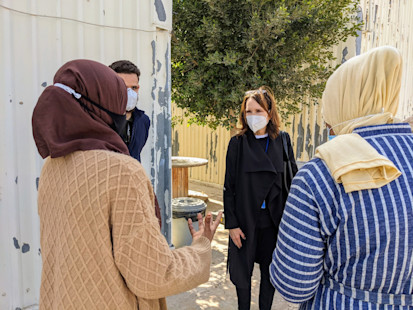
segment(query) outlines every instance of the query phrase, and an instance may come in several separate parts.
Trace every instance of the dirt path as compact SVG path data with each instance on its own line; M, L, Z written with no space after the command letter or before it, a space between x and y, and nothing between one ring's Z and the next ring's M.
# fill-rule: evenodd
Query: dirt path
M173 310L187 310L210 309L215 309L228 310L237 309L236 289L229 279L229 275L226 274L226 262L227 254L228 234L223 225L219 225L212 246L212 255L211 274L208 282L196 288L184 293L168 297L167 299L168 309ZM251 310L258 310L259 273L259 267L257 264L254 269L254 273L252 281L252 295ZM290 304L284 301L280 295L276 292L273 305L272 310L297 310L299 306Z

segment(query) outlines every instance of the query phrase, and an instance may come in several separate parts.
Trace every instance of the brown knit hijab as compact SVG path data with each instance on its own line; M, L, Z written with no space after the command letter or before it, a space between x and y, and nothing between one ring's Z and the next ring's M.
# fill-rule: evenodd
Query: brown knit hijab
M117 133L110 127L112 120L109 115L82 98L79 99L89 110L85 109L71 94L56 86L48 86L39 98L34 110L32 118L33 134L36 145L40 154L44 158L49 156L53 158L63 156L78 150L91 150L98 149L114 151L125 154L129 154L127 147ZM124 82L113 70L102 64L89 60L73 60L62 66L55 75L54 82L64 84L104 108L116 114L124 114L126 110L127 92Z

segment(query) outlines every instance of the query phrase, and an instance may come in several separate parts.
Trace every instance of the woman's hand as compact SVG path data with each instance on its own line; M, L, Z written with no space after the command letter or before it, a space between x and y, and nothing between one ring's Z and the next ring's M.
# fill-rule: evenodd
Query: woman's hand
M209 211L205 218L205 223L203 220L202 214L198 212L197 216L199 229L197 232L193 226L192 220L189 217L188 222L188 226L193 239L194 241L202 236L203 236L207 237L211 242L213 238L217 228L221 220L222 214L222 212L219 212L214 222L212 219L212 215Z
M240 249L242 246L241 238L245 240L246 240L246 238L244 234L240 228L229 229L230 236L235 245Z

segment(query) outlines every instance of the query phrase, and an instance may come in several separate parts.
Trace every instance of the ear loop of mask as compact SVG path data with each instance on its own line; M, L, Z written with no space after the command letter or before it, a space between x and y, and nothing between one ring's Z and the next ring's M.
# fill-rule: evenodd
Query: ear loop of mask
M55 83L54 86L58 87L64 90L73 96L76 100L89 114L93 113L93 111L87 106L80 101L80 98L83 96L79 93L78 93L74 90L68 86L60 83Z
M127 123L126 119L126 115L123 115L112 112L98 104L94 102L90 99L87 97L76 92L71 88L63 84L59 83L55 83L54 86L61 88L73 96L76 100L84 109L88 111L88 113L93 113L93 111L83 103L81 102L80 98L83 98L93 105L107 113L111 118L113 122L113 124L109 126L122 137L122 132L123 132L125 128Z

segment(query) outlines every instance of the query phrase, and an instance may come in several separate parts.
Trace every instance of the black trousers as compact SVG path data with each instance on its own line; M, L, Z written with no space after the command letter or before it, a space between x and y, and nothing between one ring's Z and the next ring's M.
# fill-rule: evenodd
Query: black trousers
M268 227L264 228L256 228L256 241L255 260L260 266L261 279L260 280L259 303L259 310L270 310L272 305L275 289L270 281L269 267L271 262L272 252L275 246L274 236L275 228L273 227ZM242 288L236 287L238 302L238 310L249 310L251 301L251 285L247 288Z
M269 266L263 266L261 263L260 267L261 275L259 297L259 310L270 310L272 305L274 293L275 293L275 289L271 283L270 280L269 270ZM238 287L236 288L238 300L238 310L249 310L251 301L251 287L243 289Z

